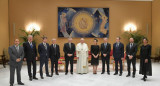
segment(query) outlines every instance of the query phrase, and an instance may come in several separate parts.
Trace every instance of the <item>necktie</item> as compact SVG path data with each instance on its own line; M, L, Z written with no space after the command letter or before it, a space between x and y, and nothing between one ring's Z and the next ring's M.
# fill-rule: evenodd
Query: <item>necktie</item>
M47 49L47 47L45 42L44 44L46 51Z
M31 48L33 48L33 46L31 42L30 43Z
M105 49L107 45L105 42Z
M16 49L19 54L19 48L20 47L16 46Z
M133 45L133 44L131 42L130 47L131 49Z
M69 47L71 50L71 43L69 43Z
M116 47L119 47L119 43L118 44L117 42Z
M55 56L56 54L56 44L54 44Z

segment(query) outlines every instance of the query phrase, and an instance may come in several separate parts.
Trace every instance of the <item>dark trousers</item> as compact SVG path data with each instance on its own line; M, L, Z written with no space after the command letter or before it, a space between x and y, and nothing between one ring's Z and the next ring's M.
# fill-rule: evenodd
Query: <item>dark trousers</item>
M46 75L49 75L48 68L48 58L46 57L45 59L41 60L40 61L40 76L43 76L43 66L45 63L45 67Z
M16 69L17 77L17 82L20 83L21 81L21 69L22 65L15 65L17 66L10 65L10 84L14 84L14 79L15 71Z
M54 69L55 67L55 72L58 73L58 59L51 59L51 72L53 75Z
M28 72L28 76L31 77L32 77L31 68L31 63L33 66L33 77L36 77L36 60L35 59L33 60L28 60L27 62Z
M132 62L133 70L133 75L135 75L136 71L136 59L130 59L132 60L128 59L127 60L127 65L128 75L130 75L130 66Z
M107 71L109 74L110 70L109 71L110 67L109 65L110 63L110 58L108 57L109 58L104 57L106 58L102 57L102 72L105 72L105 64L107 64Z
M120 65L120 73L122 73L123 67L122 66L122 62L121 58L114 58L115 62L115 73L118 73L118 62Z
M68 68L70 62L70 69L71 67L70 72L73 72L73 61L74 57L66 57L65 60L66 70L65 70L67 74L68 72Z

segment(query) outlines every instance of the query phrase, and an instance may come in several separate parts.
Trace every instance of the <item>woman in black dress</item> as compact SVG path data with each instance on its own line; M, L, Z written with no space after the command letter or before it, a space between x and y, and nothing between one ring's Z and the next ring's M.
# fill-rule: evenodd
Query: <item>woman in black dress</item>
M151 45L148 44L148 42L147 38L144 38L143 41L143 45L141 46L140 53L140 69L139 73L145 76L141 79L145 81L146 81L147 75L150 76L152 76L152 71L151 60L150 56L151 58Z
M93 65L93 74L97 74L97 67L99 64L99 53L100 49L99 51L99 45L97 45L98 40L96 39L94 39L94 45L91 45L91 57L92 55L91 60L91 65Z

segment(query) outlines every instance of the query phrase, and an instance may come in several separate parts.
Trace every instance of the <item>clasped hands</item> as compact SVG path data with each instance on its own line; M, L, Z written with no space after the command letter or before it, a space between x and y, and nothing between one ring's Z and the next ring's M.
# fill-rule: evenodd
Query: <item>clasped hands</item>
M36 57L36 60L38 60L38 57ZM24 61L26 61L26 58L24 58Z
M71 54L66 54L70 57L73 55Z
M19 58L15 60L17 61L15 62L20 62L21 60L21 58Z
M94 58L98 58L98 56L99 54L96 55L92 54L94 57Z
M134 57L132 55L128 55L128 56L130 60Z

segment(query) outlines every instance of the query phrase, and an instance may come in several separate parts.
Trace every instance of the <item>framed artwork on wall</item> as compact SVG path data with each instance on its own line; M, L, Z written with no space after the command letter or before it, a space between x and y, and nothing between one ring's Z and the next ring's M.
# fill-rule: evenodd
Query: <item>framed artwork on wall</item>
M71 7L58 7L58 37L70 37L74 38L85 37L91 38L96 37L98 38L109 37L109 8L95 8Z

